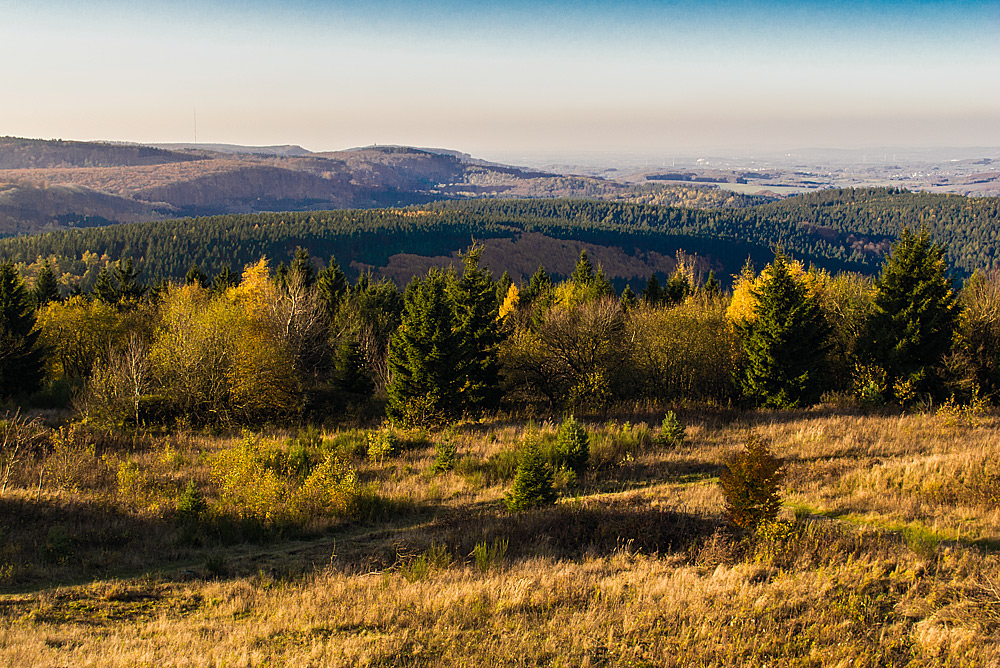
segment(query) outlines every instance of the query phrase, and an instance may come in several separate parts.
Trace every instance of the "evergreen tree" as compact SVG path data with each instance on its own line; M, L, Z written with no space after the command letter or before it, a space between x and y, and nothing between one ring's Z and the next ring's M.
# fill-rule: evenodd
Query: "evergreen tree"
M884 263L876 287L873 313L868 323L862 346L863 355L886 371L889 383L911 380L915 390L932 391L937 390L933 370L950 350L959 319L960 307L947 274L944 248L932 242L928 230L922 229L917 235L905 229Z
M301 247L297 247L294 252L292 261L289 267L289 280L299 280L303 286L308 289L315 284L317 276L317 272L308 252Z
M498 350L501 339L499 324L499 307L497 286L489 272L479 266L483 247L475 244L465 255L463 276L454 283L451 291L457 319L457 330L461 338L463 384L461 397L463 408L473 410L498 407L500 399Z
M462 368L463 355L462 336L457 329L453 306L447 294L447 279L439 269L432 269L424 279L414 278L407 287L404 297L402 321L391 340L388 362L391 380L388 387L389 401L388 412L393 419L412 424L428 424L452 420L461 414L461 389L465 380Z
M519 300L522 304L529 305L550 291L552 287L552 280L550 276L541 265L536 272L531 276L528 286L519 294Z
M127 305L134 305L147 293L147 287L139 282L138 278L141 271L134 266L133 258L129 257L116 262L112 273L117 286L118 301Z
M0 397L9 397L15 394L32 392L39 387L42 377L42 353L37 344L39 333L35 328L36 318L31 297L18 271L11 261L0 263Z
M637 303L637 299L635 294L629 285L626 285L621 295L620 300L623 308L627 310L633 308Z
M659 305L663 299L663 295L656 273L650 275L645 289L644 289L642 294L643 298L648 305L653 306Z
M615 292L614 288L601 267L599 266L592 282L591 286L595 298L604 297L615 297Z
M703 286L704 293L711 297L716 297L721 295L721 286L719 282L716 278L713 271L711 269Z
M120 297L117 287L106 265L100 271L91 292L97 300L114 307L119 303Z
M371 395L374 390L374 384L369 376L359 344L353 340L344 340L337 347L334 360L334 384L337 389L343 392L367 397Z
M556 497L553 482L553 472L534 441L529 441L522 449L512 488L505 497L505 502L509 510L513 512L523 511L536 507L555 503Z
M575 268L571 276L572 281L576 287L581 288L587 287L591 285L595 279L594 268L585 249L580 251L580 256Z
M560 426L558 430L555 450L560 464L566 466L578 476L583 474L588 467L590 454L589 445L590 440L587 432L583 425L570 416Z
M60 295L58 283L54 272L49 262L45 261L36 278L32 296L37 308L41 308L51 302L60 300Z
M342 302L349 292L349 287L346 276L335 259L331 257L328 266L321 271L316 278L316 284L319 298L330 321L335 318Z
M508 272L509 271L504 271L500 278L496 283L498 302L502 303L506 297L510 288L513 283L513 281Z
M686 273L679 268L668 280L661 294L664 301L670 304L677 304L683 302L693 291L689 277Z
M197 264L192 264L185 276L185 284L190 285L195 284L202 288L207 288L210 284L210 279L200 268Z
M804 283L795 279L791 273L783 252L779 251L771 265L763 271L766 277L759 289L752 292L755 299L754 317L741 326L742 344L747 357L747 365L742 377L743 394L760 406L785 407L809 405L816 402L823 392L823 380L831 330L815 297L810 295Z
M240 281L240 277L232 271L229 266L225 266L216 276L213 280L212 286L213 290L220 293L230 288L238 285Z

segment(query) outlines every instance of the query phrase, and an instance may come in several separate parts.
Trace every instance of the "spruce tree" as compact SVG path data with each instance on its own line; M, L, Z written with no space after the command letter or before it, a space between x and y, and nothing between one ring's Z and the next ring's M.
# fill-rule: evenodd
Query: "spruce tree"
M349 288L346 276L332 255L328 266L318 273L316 278L317 294L331 323L335 318L342 302L348 296Z
M590 454L589 445L590 440L587 432L583 425L570 416L560 425L558 430L555 450L560 464L564 465L574 472L578 476L582 475L588 467Z
M462 363L464 353L452 303L447 294L447 279L439 269L432 269L424 279L414 278L405 291L402 321L391 340L388 363L391 379L388 388L390 417L405 423L428 424L447 421L458 417L462 412L461 391L463 382Z
M648 305L653 306L659 305L663 299L663 295L656 273L650 275L646 287L642 293L643 298Z
M289 278L299 282L307 289L311 288L316 282L317 274L315 267L308 252L301 247L297 247L294 252L292 260L289 267Z
M114 281L108 268L105 266L99 272L95 283L92 289L92 293L95 298L104 303L111 306L117 306L120 300L120 295Z
M795 279L791 273L783 252L779 251L771 265L764 270L766 280L752 293L755 299L754 317L741 326L742 344L747 357L747 365L741 378L744 395L758 405L777 407L791 407L809 405L817 402L824 389L823 383L831 328L824 317L817 299L809 293L804 283Z
M136 268L132 258L128 257L115 263L112 273L117 285L118 302L127 305L134 305L147 293L147 287L138 281L140 270Z
M621 295L620 300L622 307L627 310L633 308L637 303L637 299L635 294L629 285L626 285Z
M944 248L932 242L926 228L917 234L905 229L884 263L876 287L873 313L868 323L861 347L863 356L886 371L889 383L910 380L917 391L933 391L937 389L933 371L951 348L960 315L960 307L948 276Z
M712 298L721 295L721 286L719 282L716 278L713 271L710 270L703 286L704 293Z
M454 282L451 293L454 302L457 321L457 330L461 338L462 404L464 409L474 411L498 407L500 399L498 350L501 339L499 324L499 308L497 286L490 273L479 266L483 247L475 244L465 255L464 272L461 278Z
M39 387L42 377L42 353L37 343L39 332L35 329L36 317L31 297L18 271L11 261L0 263L0 397L6 398L15 394L32 392Z
M335 353L333 378L335 387L342 392L366 397L371 395L374 390L374 385L370 377L358 342L353 340L344 340L338 345Z
M538 270L532 275L526 288L520 292L519 300L522 304L529 305L533 303L552 289L552 280L550 275L545 271L544 267L539 266Z
M54 272L50 264L47 260L37 274L32 295L37 308L41 308L51 302L60 300L60 295L58 283Z
M513 512L523 511L536 507L555 503L556 497L553 481L553 472L534 441L529 441L522 449L512 488L505 497L505 502L508 509Z
M217 292L223 292L229 288L237 286L240 281L240 277L232 271L229 266L225 266L216 276L213 280L212 285L213 290Z
M591 285L595 279L594 268L585 249L580 252L579 259L571 276L571 279L576 287L581 288L587 287Z
M207 288L210 284L210 279L200 268L197 264L192 264L185 276L185 284L190 285L195 284L202 288Z

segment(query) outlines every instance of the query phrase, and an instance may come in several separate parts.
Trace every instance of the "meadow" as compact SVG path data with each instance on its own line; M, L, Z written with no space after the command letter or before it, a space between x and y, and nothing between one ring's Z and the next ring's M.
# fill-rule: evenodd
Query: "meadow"
M45 453L18 463L0 500L3 536L0 558L0 665L24 666L997 666L1000 633L1000 415L969 409L861 411L850 405L823 404L808 410L748 411L674 405L686 432L681 442L668 442L659 432L665 408L643 405L616 414L579 417L590 434L590 468L580 476L557 471L558 503L522 513L509 513L502 500L512 481L518 449L531 439L544 451L555 439L558 420L498 414L439 432L393 430L390 426L231 433L195 431L107 434L78 424L48 431ZM766 438L785 467L779 518L749 533L728 526L718 479L725 456L741 447L751 432ZM317 498L308 481L321 473L330 493Z

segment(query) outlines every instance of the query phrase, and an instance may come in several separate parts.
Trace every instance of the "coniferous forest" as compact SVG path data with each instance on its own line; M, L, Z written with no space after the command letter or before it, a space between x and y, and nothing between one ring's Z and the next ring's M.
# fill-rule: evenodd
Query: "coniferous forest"
M5 239L0 246L0 376L1 589L7 593L5 655L32 661L73 650L120 666L137 662L155 625L158 652L184 647L168 664L215 654L222 663L348 665L460 665L466 660L575 665L827 665L989 665L1000 631L996 581L1000 473L995 406L1000 399L1000 278L995 263L997 202L881 189L823 192L744 209L699 211L590 201L469 201L400 209L211 217ZM569 271L514 271L485 261L491 241L527 235L575 243ZM669 273L608 275L599 253L609 248L673 258ZM397 284L377 272L400 254L445 258ZM96 623L110 641L81 631Z

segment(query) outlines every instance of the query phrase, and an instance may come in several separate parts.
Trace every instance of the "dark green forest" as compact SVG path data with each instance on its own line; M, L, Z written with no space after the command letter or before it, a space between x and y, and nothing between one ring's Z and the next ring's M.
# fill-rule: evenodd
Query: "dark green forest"
M678 250L708 258L722 278L738 273L749 257L759 268L772 257L771 249L780 246L803 261L833 271L876 272L884 254L905 228L926 228L934 239L947 248L947 258L957 277L996 267L1000 225L1000 200L880 188L827 190L742 209L696 210L636 204L582 200L481 200L437 203L400 209L353 210L213 216L60 232L0 240L0 257L29 265L41 258L54 256L63 270L81 276L85 274L84 253L111 258L136 257L147 281L182 278L194 263L211 275L227 267L237 270L265 255L280 261L302 246L314 257L336 257L352 279L356 274L352 262L378 267L400 252L429 256L449 255L476 240L517 237L530 231L554 238L621 248L627 253L655 251L669 256Z

